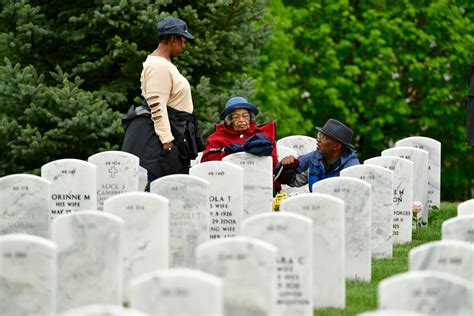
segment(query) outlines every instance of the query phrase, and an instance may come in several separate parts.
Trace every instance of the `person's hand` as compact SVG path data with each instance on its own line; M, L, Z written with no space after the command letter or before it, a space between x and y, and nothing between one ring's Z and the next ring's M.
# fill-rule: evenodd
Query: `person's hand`
M163 148L166 149L171 149L174 145L173 141L166 143L163 144Z
M290 167L291 168L295 168L298 166L299 162L297 158L293 156L290 155L285 157L281 160L281 164L286 168Z

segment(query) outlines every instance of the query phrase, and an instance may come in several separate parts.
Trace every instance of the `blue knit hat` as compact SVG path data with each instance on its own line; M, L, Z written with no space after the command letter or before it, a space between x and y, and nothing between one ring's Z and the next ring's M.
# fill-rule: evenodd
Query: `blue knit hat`
M247 99L243 97L237 96L239 97L233 97L228 100L225 106L225 107L221 113L220 117L222 120L235 109L245 109L249 110L255 114L256 116L259 112L255 105L248 103Z

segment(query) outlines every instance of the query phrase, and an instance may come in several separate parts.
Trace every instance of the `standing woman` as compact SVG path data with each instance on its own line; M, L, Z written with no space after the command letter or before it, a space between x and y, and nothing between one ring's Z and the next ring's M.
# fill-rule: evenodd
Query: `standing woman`
M195 158L204 147L193 111L193 105L190 85L187 79L183 76L172 62L173 57L178 56L184 49L188 40L194 40L193 36L189 33L185 21L176 18L170 17L158 22L159 42L158 46L145 60L141 74L141 91L145 101L140 107L132 106L124 122L126 133L122 150L137 155L140 159L140 165L147 169L149 182L166 175L179 173L184 174L188 173L190 160Z

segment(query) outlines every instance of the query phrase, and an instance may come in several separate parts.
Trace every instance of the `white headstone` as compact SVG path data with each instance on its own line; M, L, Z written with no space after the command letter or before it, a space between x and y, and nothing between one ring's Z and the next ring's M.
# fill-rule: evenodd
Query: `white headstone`
M0 314L5 316L28 315L53 315L56 310L56 270L57 248L55 244L49 240L41 237L24 234L12 234L0 236Z
M169 201L165 198L156 194L141 192L130 192L117 195L106 200L104 204L104 211L115 215L124 220L124 261L123 265L124 291L125 299L127 299L129 282L132 278L157 269L164 269L168 268L169 234Z
M190 161L190 166L193 167L201 163L202 155L203 157L203 152L199 152L197 157L195 157L197 158Z
M298 157L298 155L297 151L293 149L286 146L281 145L277 145L277 157L278 161L280 161L284 158L288 156L291 156Z
M326 194L316 193L299 195L283 200L280 206L280 212L290 212L303 215L312 219L313 223L313 270L313 306L316 308L324 308L328 307L345 308L345 274L344 211L345 205L344 201L339 198Z
M392 238L393 216L393 172L385 168L374 165L357 165L340 171L340 175L359 179L371 184L372 191L371 216L371 249L372 257L377 258L392 258Z
M462 241L448 240L430 242L413 248L409 253L409 270L430 270L444 272L460 277L474 284L474 244Z
M473 286L468 282L460 278L445 273L434 271L411 271L390 277L381 281L378 286L378 307L382 309L399 309L412 311L422 313L423 315L444 316L448 315L459 316L473 316Z
M396 147L403 146L419 148L428 152L428 195L427 206L429 210L434 206L440 209L441 185L441 143L434 139L426 137L414 136L415 137L410 137L397 141L395 145Z
M38 176L23 174L4 176L0 178L0 235L16 233L22 233L34 235L47 238L49 237L50 221L50 206L51 182Z
M240 234L243 209L243 168L232 163L220 161L210 161L190 168L190 175L196 176L209 182L209 200L208 204L209 214L209 229L210 239L230 237Z
M413 193L413 162L406 159L394 156L381 156L368 159L364 161L364 164L377 165L388 169L393 172L393 216L392 239L393 244L397 244L411 242L412 238L412 215Z
M460 216L452 218L443 222L442 225L442 240L459 240L474 243L474 214L470 215Z
M52 240L58 244L58 311L63 312L69 309L91 304L122 304L122 267L123 255L122 251L123 229L123 220L114 215L98 211L83 211L60 216L52 222Z
M140 166L138 168L138 181L139 179L138 191L145 191L148 181L148 171L144 168Z
M238 236L224 239L210 240L196 247L196 255L197 265L200 270L210 273L222 278L224 282L224 315L229 316L252 315L274 315L276 292L276 247L266 242L247 237Z
M459 204L457 208L457 215L459 216L470 215L474 215L474 199L470 199Z
M277 146L283 146L287 147L296 151L298 156L317 150L317 143L315 138L307 136L301 135L291 135L293 136L288 136L278 140L277 142Z
M372 189L369 183L358 179L340 176L326 179L316 182L313 186L313 192L328 194L342 199L345 203L345 268L346 278L351 279L356 279L366 282L371 280L371 221Z
M151 192L158 194L168 199L170 203L169 222L169 267L194 267L194 250L197 245L209 239L209 182L194 176L178 174L180 175L171 175L159 178L151 183Z
M396 156L410 160L414 163L413 176L414 181L413 192L413 200L421 202L423 205L422 211L418 214L418 218L421 218L427 225L429 212L428 205L428 188L428 152L424 150L412 147L396 147L383 150L381 156Z
M139 158L136 156L126 152L118 151L107 151L91 155L87 161L93 164L97 167L97 210L103 210L103 204L106 199L121 193L139 191L139 168Z
M272 211L273 189L273 165L272 158L267 156L263 157L256 156L245 152L234 153L223 158L223 161L230 162L243 167L244 171L243 184L244 182L243 213L243 219L256 214Z
M60 316L151 316L140 311L132 310L134 309L125 308L119 305L89 305L81 307L72 309L60 314Z
M276 261L277 269L277 291L274 314L279 315L313 315L312 292L312 220L306 216L284 212L274 212L255 215L244 220L242 224L242 235L259 239L267 242L277 247L277 257Z
M132 281L131 296L131 306L154 316L183 316L187 315L206 316L210 315L223 316L223 283L221 279L213 275L196 270L177 268L178 269L160 270L140 276Z
M46 179L51 182L51 221L60 215L87 209L96 209L96 168L93 164L77 159L61 159L46 164L41 167L41 177Z

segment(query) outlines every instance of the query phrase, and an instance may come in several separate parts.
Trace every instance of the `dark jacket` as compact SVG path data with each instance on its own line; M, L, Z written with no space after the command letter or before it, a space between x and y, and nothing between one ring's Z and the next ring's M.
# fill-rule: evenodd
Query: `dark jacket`
M278 164L276 168L276 173L280 173L280 175L278 179L279 183L287 184L294 187L300 187L307 184L311 193L313 184L321 180L339 176L341 170L354 165L359 165L360 163L357 157L357 153L351 149L347 149L339 158L328 166L325 164L324 159L320 152L316 150L298 157L298 164L287 170L280 172L281 164Z
M125 137L121 150L135 155L140 158L140 165L152 173L158 178L167 175L181 173L188 173L190 160L196 158L198 153L206 148L205 147L198 126L198 122L193 114L176 110L167 106L168 114L172 133L174 137L173 141L175 145L169 150L164 150L161 142L155 132L150 110L145 101L139 106L132 105L129 110L125 118L122 120L125 131Z

